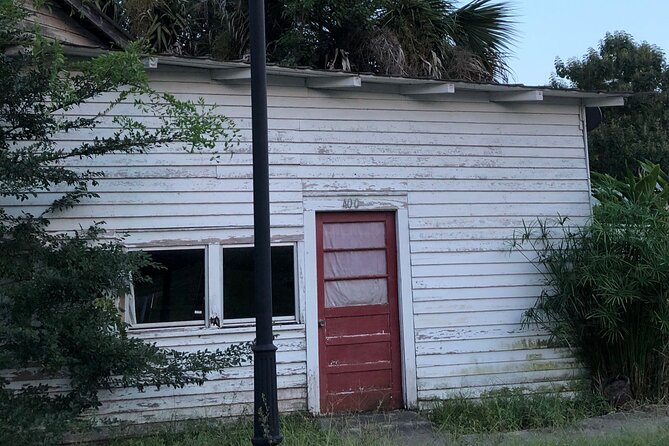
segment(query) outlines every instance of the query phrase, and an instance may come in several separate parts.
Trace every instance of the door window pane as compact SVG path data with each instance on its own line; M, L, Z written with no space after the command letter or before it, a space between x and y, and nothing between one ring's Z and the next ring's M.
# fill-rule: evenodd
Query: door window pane
M240 248L223 248L223 307L224 319L255 318L254 303L254 247L242 247ZM272 306L274 316L295 316L295 283L294 252L293 246L272 246L271 250L272 284Z
M323 240L325 249L349 249L372 248L385 248L385 226L384 222L360 222L358 223L328 223L323 225Z
M325 306L329 308L362 305L387 304L387 283L386 279L365 279L363 280L345 280L329 281L325 282Z
M385 250L371 250L369 251L352 251L326 252L324 255L324 275L325 279L352 277L371 276L386 275L386 255Z
M150 278L149 282L134 282L136 323L176 322L181 321L204 320L205 302L205 249L185 249L183 250L172 250L150 251L146 252L154 263L160 264L160 268L148 267L141 269L141 275Z

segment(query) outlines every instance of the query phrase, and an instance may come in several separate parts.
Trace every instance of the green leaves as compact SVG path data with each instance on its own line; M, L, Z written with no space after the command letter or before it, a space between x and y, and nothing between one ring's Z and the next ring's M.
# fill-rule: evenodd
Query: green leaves
M77 203L80 198L92 196L87 187L101 172L78 173L63 166L61 162L69 158L92 158L108 153L133 153L169 143L181 143L187 151L208 151L215 158L220 150L227 151L237 140L237 131L232 121L217 113L215 107L206 105L201 98L198 102L177 100L174 96L151 89L139 56L139 46L133 45L125 52L107 53L90 60L71 63L65 59L58 45L38 37L35 45L14 55L2 54L0 66L0 103L4 104L0 110L0 179L0 196L13 196L23 200L59 185L73 187L70 191L48 208L47 212L64 209ZM117 127L109 137L95 137L91 141L67 149L54 143L60 134L81 129L94 129L119 105L128 105L129 100L137 110L136 116L144 114L157 117L159 125L150 129L138 118L117 114L112 118ZM87 116L76 117L85 101L103 94L109 99L109 105Z
M456 46L467 48L475 55L487 72L493 74L494 78L506 80L509 69L506 63L506 58L509 54L515 42L516 34L514 29L513 14L511 9L502 3L497 3L487 0L474 0L458 9L450 15L452 23L448 34Z
M535 255L530 258L544 274L546 288L533 308L525 314L524 324L535 324L548 331L558 343L570 346L590 370L595 384L620 374L630 377L636 396L657 399L667 394L664 352L669 345L669 214L666 192L667 176L657 165L643 162L639 173L619 180L607 175L597 175L593 183L593 192L599 201L593 212L593 220L586 227L570 227L567 220L543 221L527 227L523 233L514 238L515 248L522 252L528 248Z
M663 50L645 42L637 44L630 35L619 32L605 35L597 50L592 49L580 59L573 58L566 62L556 59L557 78L551 79L554 86L569 86L581 89L632 93L623 107L612 107L603 109L603 123L588 135L591 168L595 171L622 178L628 169L635 167L638 159L647 159L660 165L665 171L669 171L669 71Z
M556 58L556 76L567 79L578 88L589 90L628 92L634 93L659 91L666 82L666 62L662 50L656 46L645 42L637 44L631 35L623 32L606 33L604 39L600 42L598 50L591 49L587 54L580 59L573 58L566 63Z
M389 0L381 3L378 19L373 30L376 35L383 30L396 39L388 37L387 41L396 48L395 52L403 54L405 58L388 60L381 54L374 54L371 48L367 51L381 72L448 79L460 79L472 81L504 80L508 71L504 60L514 41L513 16L508 5L488 0L475 0L459 8L448 2L437 0Z
M512 9L503 1L487 0L474 0L458 8L452 1L432 0L280 0L266 3L267 40L268 59L284 65L372 72L386 74L480 81L505 80L508 73L506 60L515 39ZM191 2L175 0L124 0L117 2L97 0L105 9L112 10L117 22L131 31L135 36L146 39L153 52L195 56L209 55L227 60L238 60L248 56L248 14L246 2L240 0L221 2L210 0Z
M202 100L189 102L151 89L139 56L139 47L132 45L127 52L108 53L93 59L74 62L64 56L58 44L33 35L31 45L0 54L0 196L6 204L28 203L44 192L61 192L50 204L41 199L35 215L0 207L0 369L32 368L43 378L67 378L71 386L55 396L48 384L14 388L0 378L0 436L5 444L57 444L62 433L72 426L85 410L99 406L98 389L127 385L143 389L149 386L179 386L202 383L210 372L219 371L249 359L249 344L235 345L225 350L184 353L161 349L128 336L124 321L120 318L115 300L125 296L130 278L149 262L142 253L128 253L118 239L105 240L103 227L98 224L69 233L50 233L49 219L53 213L76 206L83 197L96 198L93 188L104 174L101 170L84 171L69 167L68 160L145 152L158 145L175 144L190 152L206 152L214 157L236 142L237 131L232 122ZM11 37L26 37L15 28L22 12L4 17L1 13L9 10L6 1L0 0L0 44L4 45ZM112 131L82 143L62 143L77 140L65 134L80 132L92 134L103 124ZM117 113L116 106L136 109L131 113ZM155 117L148 126L143 118Z
M592 182L593 196L601 202L618 202L625 201L637 205L647 205L654 209L660 210L666 208L669 203L669 178L659 165L645 161L639 163L638 175L628 170L624 178L620 180L608 174L592 172Z

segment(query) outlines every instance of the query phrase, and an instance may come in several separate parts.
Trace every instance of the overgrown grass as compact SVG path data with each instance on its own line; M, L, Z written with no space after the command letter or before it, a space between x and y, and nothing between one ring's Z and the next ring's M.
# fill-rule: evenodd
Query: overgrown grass
M445 444L468 446L486 444L502 446L664 446L669 444L669 427L662 426L657 429L639 432L603 432L595 436L590 436L580 433L556 433L536 434L531 437L502 436L502 434L469 438L444 436ZM173 429L164 429L152 435L137 439L118 441L110 443L115 446L188 446L192 445L207 446L249 445L252 432L252 423L246 419L234 423L206 422L182 423L177 424L182 430L178 433ZM403 446L419 444L405 438L404 441L376 432L359 433L353 432L343 435L335 431L322 429L318 421L306 415L292 415L282 418L282 427L285 437L283 445L290 446Z
M588 417L609 413L610 408L604 400L587 393L580 394L573 398L564 397L557 394L524 394L522 389L503 389L485 394L479 399L470 399L460 396L441 402L429 415L436 428L453 444L470 444L462 436L468 434L494 434L503 432L542 428L558 428L568 426ZM117 440L111 444L115 446L168 446L187 445L210 446L245 446L249 444L253 431L252 421L249 417L232 422L177 422L150 435L135 439ZM323 427L319 419L306 414L296 414L281 417L281 426L285 439L283 444L289 446L315 445L336 446L379 446L406 445L407 438L399 438L392 432L373 426L362 429L346 431ZM629 444L624 442L627 437L622 436L611 443L597 443L598 440L571 436L563 438L550 435L540 440L509 437L495 440L495 444L522 445L580 445ZM669 429L658 433L647 433L647 443L628 443L633 444L669 444Z
M248 446L253 435L253 424L251 418L246 418L233 422L178 422L173 427L163 429L151 435L138 438L114 441L110 445L117 446L175 446L179 445L216 446ZM291 446L309 446L313 445L334 446L387 446L395 444L392 439L377 431L352 432L343 434L333 429L325 429L321 427L319 420L305 414L295 414L281 417L281 427L284 438L282 445Z
M475 433L504 432L542 428L551 428L567 426L585 418L610 412L610 406L602 399L586 392L580 393L572 399L556 394L525 394L522 389L513 389L505 388L500 390L483 394L480 399L472 399L462 395L440 402L430 415L431 421L443 432L459 435Z
M531 439L508 439L504 441L493 443L502 446L612 446L666 446L669 442L669 428L664 427L652 431L644 432L624 432L606 433L595 437L582 435L564 435L560 437L554 436L544 436Z

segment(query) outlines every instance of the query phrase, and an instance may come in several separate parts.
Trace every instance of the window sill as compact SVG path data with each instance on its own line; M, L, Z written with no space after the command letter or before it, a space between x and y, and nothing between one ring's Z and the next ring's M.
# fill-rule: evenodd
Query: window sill
M128 334L146 338L155 337L170 337L187 336L189 335L196 336L235 333L255 333L255 323L243 321L238 322L232 321L233 322L224 323L221 328L214 326L207 327L203 326L195 326L179 325L152 327L147 327L143 325L128 328ZM293 320L275 320L273 324L273 331L278 332L296 330L305 330L305 324Z
M196 321L165 322L151 323L146 323L138 324L134 326L129 326L128 329L133 331L138 330L149 330L170 328L174 328L185 329L194 328L198 329L205 328L205 320L198 320Z

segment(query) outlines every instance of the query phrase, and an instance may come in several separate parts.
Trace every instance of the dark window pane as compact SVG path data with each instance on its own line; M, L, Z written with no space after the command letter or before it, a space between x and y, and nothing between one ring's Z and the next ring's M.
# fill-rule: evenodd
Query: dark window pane
M223 252L223 283L224 319L251 318L255 316L254 305L254 263L252 246L242 248L225 248ZM292 246L275 246L271 248L272 260L272 282L273 316L293 316L295 312L294 250Z
M136 317L138 323L172 322L198 320L204 321L205 299L205 256L203 248L182 250L146 251L154 262L160 264L163 268L145 268L141 271L142 275L149 277L151 281L134 284Z
M278 316L295 316L295 281L294 250L292 246L277 246L272 248L272 283L273 305L273 315Z
M253 304L254 298L253 248L231 248L223 250L223 307L224 319L239 318L249 318L254 316Z

